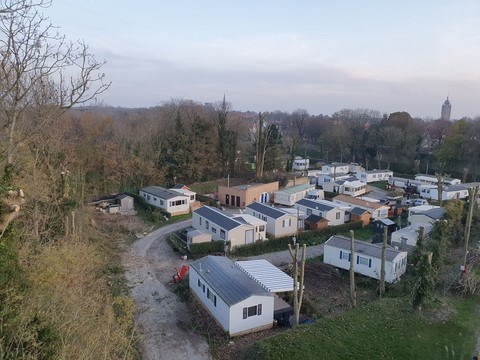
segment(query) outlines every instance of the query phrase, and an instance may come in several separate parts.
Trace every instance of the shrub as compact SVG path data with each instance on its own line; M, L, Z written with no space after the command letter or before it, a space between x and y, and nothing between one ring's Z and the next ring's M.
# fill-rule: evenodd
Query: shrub
M225 244L223 241L211 241L213 242L208 242L195 244L191 244L190 246L189 253L192 257L196 258L211 254L220 253L224 254L225 248L224 250ZM227 242L228 246L229 242Z

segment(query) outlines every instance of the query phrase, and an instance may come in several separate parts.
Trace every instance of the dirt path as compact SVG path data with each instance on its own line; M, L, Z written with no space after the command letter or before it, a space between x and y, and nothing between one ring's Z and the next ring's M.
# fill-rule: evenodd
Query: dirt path
M169 233L192 225L190 220L186 220L159 229L136 241L125 255L122 261L127 271L126 276L137 308L136 321L142 336L142 351L144 360L154 360L167 359L171 360L180 359L200 360L211 359L207 343L201 336L186 332L177 326L179 321L188 321L188 314L186 306L177 300L176 295L172 292L174 286L171 282L175 267L181 267L184 263L166 242L166 237Z

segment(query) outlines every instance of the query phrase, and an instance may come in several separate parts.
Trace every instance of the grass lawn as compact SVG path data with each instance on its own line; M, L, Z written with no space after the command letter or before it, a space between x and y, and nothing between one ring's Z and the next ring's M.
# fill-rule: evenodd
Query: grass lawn
M385 190L386 188L387 181L375 181L377 182L372 182L368 183L368 186L372 186L380 189Z
M320 319L310 325L301 325L296 328L268 339L250 348L244 355L244 359L354 359L358 360L363 359L470 359L474 352L476 340L475 329L480 327L480 317L475 312L475 307L479 302L479 298L457 299L447 299L438 309L426 311L421 316L411 310L410 300L403 298L386 298L336 316Z

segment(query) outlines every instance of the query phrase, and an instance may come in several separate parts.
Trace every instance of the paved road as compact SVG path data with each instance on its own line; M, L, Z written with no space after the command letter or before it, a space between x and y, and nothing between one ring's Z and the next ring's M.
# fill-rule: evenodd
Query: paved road
M248 260L265 259L274 265L278 267L282 267L293 262L290 254L288 250L285 251L276 252L245 258ZM311 246L306 248L306 258L313 258L318 256L323 255L324 249L323 244ZM301 255L301 249L300 252Z

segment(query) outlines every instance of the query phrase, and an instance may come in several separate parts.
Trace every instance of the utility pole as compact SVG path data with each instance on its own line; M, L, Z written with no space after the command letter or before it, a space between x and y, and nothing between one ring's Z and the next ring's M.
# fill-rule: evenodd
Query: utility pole
M465 232L464 239L465 243L464 256L464 270L466 273L467 269L467 264L468 246L469 242L471 225L473 216L473 212L476 200L478 193L478 185L475 186L469 189L469 206L466 223L465 228Z
M299 273L298 262L299 245L295 240L294 249L292 251L292 244L289 243L288 248L293 261L294 270L293 283L293 297L294 317L293 324L294 326L299 324L300 311L303 299L304 287L304 274L306 255L306 244L303 244L302 249L302 253L300 274ZM298 275L300 275L300 282L298 280Z
M384 227L383 242L382 247L381 258L381 262L380 283L380 287L379 292L380 300L385 292L385 267L386 253L386 249L388 233L388 227Z
M350 230L351 237L350 252L350 291L352 308L356 308L356 291L355 287L354 266L354 231Z

